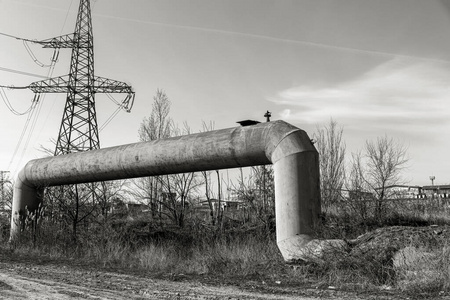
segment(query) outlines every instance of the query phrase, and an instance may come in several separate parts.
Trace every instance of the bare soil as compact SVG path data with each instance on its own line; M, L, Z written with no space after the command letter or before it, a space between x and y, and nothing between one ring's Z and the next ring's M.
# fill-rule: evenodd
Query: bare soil
M35 259L30 256L19 255L0 249L0 299L231 299L355 299L407 299L398 295L386 292L374 294L339 291L331 287L316 288L310 284L290 284L282 278L273 282L267 282L250 278L242 279L236 278L227 280L205 276L174 274L159 275L155 274L147 274L130 270L118 270L100 266L88 265L81 265L74 261L57 261L50 259Z

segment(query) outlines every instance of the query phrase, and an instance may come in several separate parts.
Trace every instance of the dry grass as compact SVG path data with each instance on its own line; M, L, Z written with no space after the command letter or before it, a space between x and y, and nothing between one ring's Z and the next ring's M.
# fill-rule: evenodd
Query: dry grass
M448 245L434 250L421 248L410 247L406 248L399 252L395 258L394 264L396 265L397 281L397 287L401 290L410 294L431 294L442 293L449 290L450 286L450 248Z
M334 208L330 214L324 217L323 225L318 231L320 235L329 238L345 238L353 242L353 247L349 253L331 255L329 259L325 260L323 267L328 278L332 277L329 283L334 283L338 286L348 286L353 283L368 287L392 287L410 296L433 297L450 292L450 226L450 212L447 200L429 200L411 200L393 201L387 203L384 218L375 220L367 216L363 217L345 207ZM405 256L399 260L406 263L398 265L399 255ZM361 234L360 238L354 239Z
M126 229L115 230L107 226L97 228L79 236L79 241L75 243L68 237L63 235L56 229L43 224L34 244L30 233L24 233L14 246L16 253L34 256L44 256L56 259L76 259L82 262L95 263L107 267L129 268L135 270L141 270L155 274L189 274L202 275L207 274L225 276L250 276L263 274L272 269L286 269L279 253L272 233L267 233L262 229L247 231L215 232L208 229L190 228L161 230L150 232L145 229L141 231L129 231L133 224L127 224Z
M430 222L437 222L436 218L431 218L431 209L421 216L420 212L406 210L394 210L383 220L361 220L350 214L332 215L324 216L323 225L317 230L320 238L343 238L354 242L350 251L339 250L329 253L320 261L291 268L285 265L276 245L274 233L262 227L250 230L234 229L218 231L212 227L188 224L184 229L168 228L155 230L153 226L143 226L143 223L124 222L124 226L120 227L105 224L93 226L87 231L80 233L79 240L75 243L65 235L63 230L43 222L35 243L29 233L24 235L22 240L15 245L15 252L35 256L44 256L56 259L76 259L82 262L103 266L144 271L153 274L181 274L219 277L225 280L235 278L258 278L262 280L279 278L296 285L302 285L306 282L312 286L321 287L335 286L336 288L355 290L376 290L391 287L408 294L435 296L442 292L450 293L450 243L430 237ZM403 264L396 264L394 258L405 246L413 250ZM440 224L446 224L446 219L442 214L439 219ZM401 227L408 224L426 226L424 227ZM367 231L371 231L359 239L355 238ZM385 225L403 225L394 227L382 227Z

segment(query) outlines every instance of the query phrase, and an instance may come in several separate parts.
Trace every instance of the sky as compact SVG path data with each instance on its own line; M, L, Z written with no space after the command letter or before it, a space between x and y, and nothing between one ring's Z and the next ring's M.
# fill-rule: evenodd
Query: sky
M265 122L264 114L268 109L272 114L272 120L283 120L304 130L311 136L333 118L343 129L348 156L363 149L366 141L388 135L407 146L409 161L403 175L406 183L412 185L430 185L430 175L435 176L434 184L450 184L450 164L447 153L450 148L450 84L450 0L238 0L91 0L92 10L96 75L129 83L137 94L131 113L121 112L100 131L100 146L105 147L137 142L139 126L144 118L150 115L156 89L163 89L171 101L171 117L181 126L185 121L194 132L201 130L203 122L213 122L216 129L235 127L237 121L251 119ZM33 55L29 54L23 42L5 35L35 40L42 40L74 32L79 0L0 0L0 85L21 87L49 76L60 76L69 73L70 50L62 49L54 69L40 66L49 64L54 51L32 43L27 44ZM62 94L48 94L41 98L33 114L14 115L0 97L0 170L16 174L29 160L45 156L42 148L54 149L51 140L57 138L66 96ZM24 112L30 107L34 94L28 89L1 89L14 111ZM100 127L118 108L106 95L96 95L98 123ZM124 95L116 94L115 98L120 102Z

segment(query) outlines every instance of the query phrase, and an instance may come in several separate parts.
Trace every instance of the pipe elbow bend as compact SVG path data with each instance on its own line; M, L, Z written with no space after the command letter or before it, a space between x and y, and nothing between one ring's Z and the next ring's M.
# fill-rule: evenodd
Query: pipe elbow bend
M281 159L294 154L305 152L313 152L317 153L317 151L306 132L285 122L279 121L271 129L271 131L268 135L268 140L266 143L266 155L273 164L274 164Z

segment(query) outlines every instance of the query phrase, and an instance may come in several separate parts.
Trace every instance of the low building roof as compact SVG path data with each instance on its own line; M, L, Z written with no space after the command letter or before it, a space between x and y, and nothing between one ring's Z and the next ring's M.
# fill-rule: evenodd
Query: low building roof
M432 185L430 186L423 186L423 190L435 190L446 189L450 189L450 185Z

